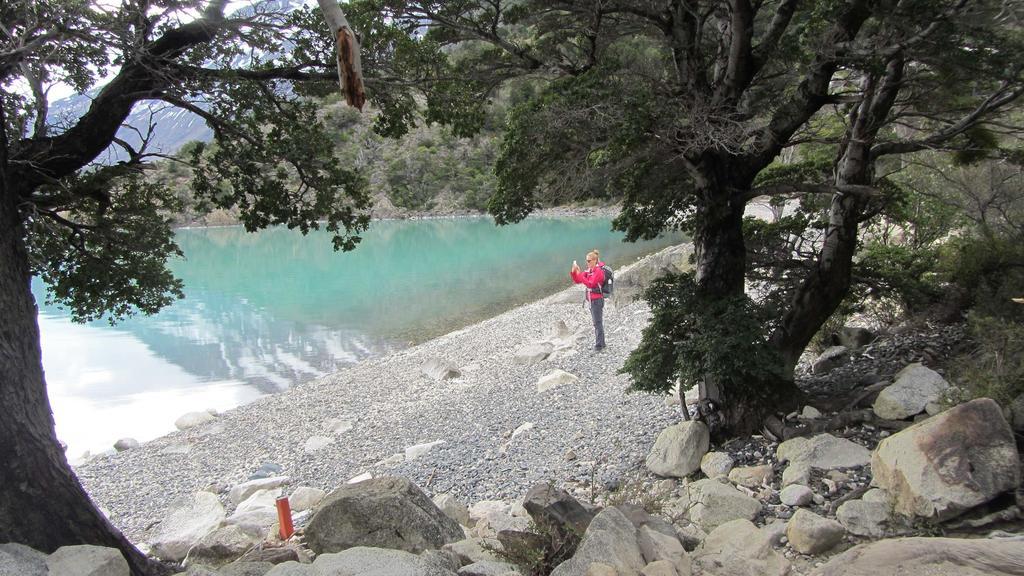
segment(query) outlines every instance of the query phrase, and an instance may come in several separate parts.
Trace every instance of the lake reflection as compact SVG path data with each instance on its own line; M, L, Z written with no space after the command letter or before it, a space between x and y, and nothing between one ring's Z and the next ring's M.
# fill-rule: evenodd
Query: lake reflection
M615 268L680 239L665 239L639 245L622 243L607 219L530 219L515 226L497 227L487 218L374 223L355 252L335 253L326 234L303 235L280 228L249 234L236 227L178 231L177 238L187 260L172 262L172 270L184 281L186 297L154 316L130 319L112 328L105 321L75 326L60 309L40 305L43 360L59 437L69 444L68 456L108 449L120 436L146 441L173 430L173 421L185 412L210 408L225 410L331 372L346 364L432 338L568 286L567 270L573 258L582 261L585 252L596 247ZM35 284L36 299L42 302L43 286Z

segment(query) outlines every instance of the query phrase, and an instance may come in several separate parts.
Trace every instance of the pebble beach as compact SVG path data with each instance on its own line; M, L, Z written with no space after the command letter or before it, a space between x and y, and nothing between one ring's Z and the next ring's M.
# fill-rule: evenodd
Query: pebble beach
M301 485L329 491L362 474L406 476L430 494L449 493L468 503L490 499L516 500L537 482L547 481L599 492L641 473L645 457L660 429L679 420L678 407L666 406L661 396L628 392L628 376L616 373L638 342L651 314L645 302L613 300L604 310L608 349L592 352L593 329L580 285L419 345L362 362L322 378L220 414L215 420L147 442L128 451L96 457L74 468L95 502L133 542L144 543L173 500L203 489L218 492L227 505L226 489L250 478L262 465L275 464L290 481L285 493ZM568 329L570 345L533 365L515 362L516 351L551 337L562 322ZM579 379L539 393L538 380L555 370L563 370ZM458 368L459 377L436 380L422 371L433 360ZM406 447L435 443L420 456L405 460Z

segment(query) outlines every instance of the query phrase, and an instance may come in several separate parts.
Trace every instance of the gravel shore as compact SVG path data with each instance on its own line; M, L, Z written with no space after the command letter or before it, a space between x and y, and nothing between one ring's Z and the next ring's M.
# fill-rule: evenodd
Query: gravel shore
M660 396L626 393L629 378L616 372L639 342L650 313L644 302L615 301L604 310L608 349L599 353L591 352L593 331L580 286L575 287L409 349L359 363L339 372L224 413L213 422L162 437L122 453L97 457L76 467L80 479L97 504L109 513L111 521L136 543L147 541L149 530L176 497L212 487L221 491L247 479L266 461L280 465L293 486L315 486L329 491L360 474L408 476L429 494L448 492L467 503L488 499L516 499L538 481L604 486L623 481L639 470L659 430L678 420L678 409L665 406ZM576 346L563 356L526 367L512 361L516 351L549 335L561 319L576 336ZM437 382L421 373L422 365L435 357L462 369L461 378ZM557 368L577 376L580 381L538 394L536 380ZM380 462L410 446L435 441L444 441L420 458L395 464ZM330 445L311 452L305 449L307 440L318 435L335 439ZM346 432L330 432L330 419L351 419L355 425ZM528 422L531 426L512 437L512 432Z

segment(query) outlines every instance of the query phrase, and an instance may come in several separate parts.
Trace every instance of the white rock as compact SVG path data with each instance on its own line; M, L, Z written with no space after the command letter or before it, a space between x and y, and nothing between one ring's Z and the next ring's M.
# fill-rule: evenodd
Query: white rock
M789 464L784 470L782 477L782 486L787 487L791 485L806 485L810 483L811 477L811 466L803 461Z
M525 422L516 428L512 433L509 442L513 441L517 437L522 434L528 432L534 428L534 424L531 422Z
M192 545L208 533L219 527L225 518L225 511L217 496L208 492L197 492L192 495L179 498L170 505L166 516L160 524L157 534L150 541L154 554L165 560L178 561L183 560Z
M721 525L711 532L693 554L695 573L719 576L785 576L790 573L791 565L785 558L773 550L768 535L761 531L751 521L744 519L737 519Z
M337 435L343 434L353 429L355 424L354 420L346 418L332 418L327 421L326 426L327 431Z
M813 498L813 493L811 489L805 486L797 484L786 486L780 493L780 498L782 503L788 506L804 506L810 503Z
M842 525L834 520L824 518L806 509L800 508L789 521L787 529L787 535L790 545L800 553L814 555L826 552L842 541L845 534L845 530Z
M443 493L434 496L432 500L445 515L454 520L463 526L470 526L470 514L467 506L452 495L447 493Z
M313 508L322 501L326 494L324 490L318 488L302 486L295 489L289 497L289 503L292 511L297 512L308 510Z
M331 437L321 436L313 436L308 438L304 445L304 452L309 453L314 453L334 443L335 439Z
M47 561L48 555L21 544L13 543L0 544L0 574L15 576L48 576Z
M939 401L943 392L949 388L949 384L941 375L919 363L915 363L907 366L896 375L894 383L882 390L879 394L873 406L873 410L880 418L896 420L904 419L922 412L929 403Z
M801 416L806 419L817 419L822 417L822 413L816 408L809 405L805 405L802 411Z
M236 526L246 533L258 538L263 538L270 532L270 528L278 521L276 502L277 497L281 495L281 488L257 491L244 501L240 503L232 515L225 520L226 524Z
M259 539L247 533L235 525L228 525L217 529L205 536L190 549L183 565L187 567L194 565L200 565L212 567L218 567L238 559L255 545L259 543Z
M724 452L709 452L701 458L700 468L707 478L714 478L727 476L734 466L734 461L730 455Z
M371 480L374 476L369 472L364 472L350 479L345 483L349 484L353 484L367 480Z
M437 440L435 441L416 445L405 448L404 453L405 461L415 460L427 454L436 447L447 443L443 440Z
M849 350L844 346L833 346L828 348L813 362L811 370L812 374L824 374L846 363L849 358Z
M179 417L175 422L175 426L180 430L186 430L214 420L217 417L209 411L201 411L197 412L189 412Z
M703 422L695 421L685 421L662 430L646 459L646 466L653 473L661 476L678 477L685 477L699 469L702 459L709 449L710 437L707 427Z
M604 510L594 517L573 557L559 565L552 571L550 576L573 576L584 573L588 566L596 562L610 565L620 574L637 574L644 566L636 536L636 529L627 517L616 508L612 507Z
M120 452L125 451L131 449L137 448L141 445L136 439L128 437L129 438L123 438L116 441L113 446L116 452Z
M231 488L228 494L230 501L236 505L242 502L258 491L263 490L267 490L280 487L288 483L291 479L286 476L277 476L275 477L263 478L246 481Z
M973 539L921 537L891 539L860 545L834 557L813 573L817 576L887 576L891 575L940 576L1018 576L1024 563L1024 539L1019 538L991 539Z
M399 454L394 454L374 464L374 466L392 466L401 463L405 461L405 455L401 453L397 453Z
M660 560L649 563L641 571L641 576L679 576L674 564L665 560Z
M559 369L555 369L538 379L536 386L538 393L543 393L558 387L578 382L578 377L574 375Z
M130 572L129 565L119 550L112 548L89 545L62 546L48 557L46 563L50 576L129 576Z

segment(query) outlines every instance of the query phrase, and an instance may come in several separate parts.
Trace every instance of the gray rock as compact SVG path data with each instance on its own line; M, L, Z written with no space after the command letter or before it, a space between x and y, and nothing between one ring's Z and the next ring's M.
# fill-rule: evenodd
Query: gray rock
M198 492L189 497L180 498L172 503L155 536L150 541L153 553L164 560L177 561L184 559L190 547L205 535L219 527L225 519L225 511L217 496L208 492Z
M646 257L632 266L617 273L615 279L615 299L621 302L629 302L640 296L644 290L656 279L669 273L680 273L692 269L689 260L693 250L691 243L671 247ZM578 300L583 298L577 295Z
M452 495L447 493L435 495L432 499L436 506L450 518L454 520L463 526L470 526L470 517L468 507Z
M828 348L823 352L819 356L812 364L811 372L816 375L825 374L840 366L848 362L849 358L849 351L847 347L843 346L833 346Z
M421 372L426 376L436 381L442 381L461 377L462 374L459 368L444 360L436 358L431 358L424 363L421 367Z
M122 438L116 441L113 446L116 452L120 452L139 447L141 445L136 439L128 437L130 438Z
M506 576L512 573L519 573L516 566L505 562L483 561L467 565L459 569L457 573L460 576Z
M730 484L711 479L701 479L686 486L680 499L670 505L670 510L674 513L680 513L695 523L702 529L709 532L721 525L736 519L754 520L763 508L759 501L740 492Z
M723 524L712 531L694 553L693 563L697 573L718 576L786 576L790 570L790 563L783 557L774 551L767 535L747 519L738 519Z
M289 503L290 507L293 512L299 512L313 508L321 502L326 495L325 491L318 488L308 487L303 486L295 489L289 497Z
M707 427L703 422L695 421L685 421L662 430L646 459L646 466L653 473L661 476L678 477L685 477L699 469L702 459L708 450L710 442L710 435Z
M1009 424L1010 422L1012 428L1016 433L1020 433L1024 432L1024 394L1021 394L1013 400L1009 407L1010 415Z
M871 452L866 448L849 440L835 437L829 434L821 434L809 439L801 437L791 439L781 443L777 449L776 454L778 461L782 462L789 461L791 465L804 464L814 469L825 470L858 467L866 465L871 462Z
M464 538L462 529L457 522L448 517L415 485L407 479L395 477L381 477L341 487L326 497L306 527L306 540L311 550L318 554L336 552L357 546L387 548L417 553L429 549L435 549Z
M445 545L441 548L456 555L462 565L471 564L477 562L499 562L503 559L491 550L501 550L503 547L498 539L482 538L469 538Z
M890 539L857 546L831 559L821 567L813 572L813 576L877 576L885 574L898 574L902 576L1019 576L1024 573L1024 538L988 539L923 538Z
M667 535L646 525L637 529L637 540L643 560L647 563L663 560L675 565L683 561L688 555L679 539L673 535Z
M303 446L304 453L313 453L323 449L336 442L335 438L326 436L312 436L306 440Z
M76 545L74 546L64 546L58 549L47 558L48 576L129 576L130 572L129 566L119 549L88 545Z
M892 507L885 503L868 501L862 499L845 502L836 510L836 518L850 533L860 536L875 538L883 538L889 534L889 526L892 513Z
M785 487L780 493L780 499L782 503L788 506L804 506L810 503L813 497L813 493L811 489L805 486L798 484L793 484Z
M22 544L14 543L0 544L0 575L21 576L47 576L47 555Z
M195 564L216 567L222 566L238 559L257 543L258 539L246 533L239 526L229 525L217 529L201 538L188 552L184 564L187 566Z
M715 478L727 476L734 466L734 461L728 453L722 452L709 452L701 458L700 469L708 478Z
M782 478L782 487L788 487L794 485L808 485L811 481L811 473L812 469L810 465L805 462L802 461L789 464L783 471Z
M801 417L805 419L817 419L822 417L822 413L816 408L807 404L803 409L801 413Z
M288 483L291 479L286 476L275 476L252 479L230 488L228 495L229 499L236 506L247 499L256 492L262 490L268 490L280 487Z
M794 549L803 554L816 555L828 551L836 545L841 542L846 532L842 525L834 520L824 518L806 509L799 509L789 521L786 534L790 544Z
M540 342L527 345L517 350L513 358L514 363L520 365L531 365L544 361L554 351L555 345L549 342Z
M843 327L840 331L833 335L833 343L837 345L844 346L852 350L858 348L865 346L871 343L876 339L876 335L869 329L858 327Z
M582 537L596 513L585 507L567 492L548 483L540 483L533 486L524 497L523 506L534 522L541 530L549 530L566 537Z
M319 571L310 564L303 564L291 561L276 565L263 576L322 576L323 573ZM337 576L344 574L339 572Z
M949 388L949 384L936 372L918 363L914 363L907 366L896 375L894 383L882 390L873 404L873 410L880 418L896 420L904 419L922 412L929 403L938 401L945 390Z
M359 546L347 549L338 553L328 553L319 555L313 563L313 575L345 576L454 576L455 572L407 551Z
M175 422L175 426L180 430L186 430L214 420L217 417L209 411L200 411L196 412L191 412L181 415Z
M274 568L274 564L267 562L236 562L222 567L217 571L216 576L265 576L268 572Z
M613 507L604 510L593 519L574 556L558 566L551 572L551 576L584 576L592 563L604 563L614 568L622 575L635 574L643 568L644 564L637 541L635 527L621 511Z
M1021 467L1013 434L998 405L990 399L981 398L960 405L882 440L872 457L873 484L886 490L892 499L897 512L907 516L948 519L1017 487L1021 479Z
M678 576L678 572L674 564L668 561L662 560L648 563L641 571L641 576Z

